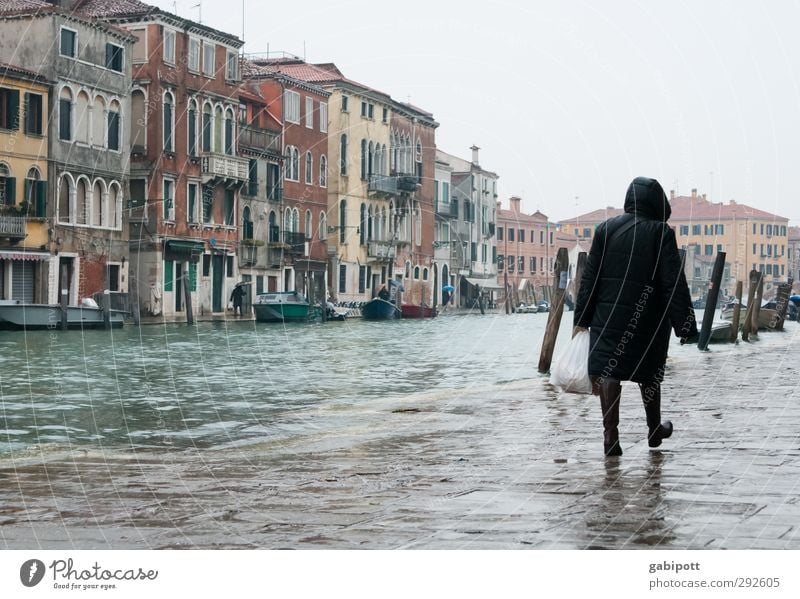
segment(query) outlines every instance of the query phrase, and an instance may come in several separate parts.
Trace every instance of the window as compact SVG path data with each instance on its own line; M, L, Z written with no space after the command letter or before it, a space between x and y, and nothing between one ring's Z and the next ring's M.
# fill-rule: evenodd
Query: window
M523 256L519 256L518 259L518 269L519 273L524 273L525 269L525 257Z
M205 104L203 109L202 122L202 152L211 152L212 144L212 110L210 104Z
M536 271L536 257L531 255L530 260L530 271L533 275Z
M368 103L368 108L367 115L369 119L373 119L374 117L374 105L370 103L369 105Z
M689 233L689 226L687 225L680 225L679 232L680 235L688 235Z
M216 51L214 43L204 42L203 45L203 74L208 77L214 77L216 71L215 62L215 57Z
M722 252L723 250L723 245L721 244L717 244L717 252Z
M474 262L478 261L477 260L477 243L472 241L471 246L471 260Z
M287 157L285 165L285 179L292 181L299 181L299 152L297 148L292 146L287 146L286 153Z
M349 99L347 95L342 95L341 100L341 112L348 112L348 101Z
M507 258L508 272L514 272L515 268L515 257L511 255L510 254Z
M696 225L692 225L692 235L700 235L701 233L701 225L699 224L694 224Z
M361 113L360 113L362 117L367 117L367 102L363 100L361 102Z
M123 70L124 63L123 59L124 55L124 49L120 46L114 44L108 43L106 45L106 59L105 64L106 68L121 73Z
M323 133L328 133L328 105L323 102L319 102L319 130Z
M346 200L341 200L339 208L339 237L340 243L344 243L346 238L347 214L347 204Z
M258 193L258 162L256 159L250 158L248 162L248 176L247 195L256 197Z
M187 152L189 156L197 156L197 101L193 99L189 101L187 113Z
M388 108L384 106L382 109L382 123L388 123Z
M525 239L525 230L523 229L519 229L518 232L518 241L522 243L524 243Z
M367 162L368 158L367 154L368 150L367 140L362 138L361 143L361 179L366 181L367 175L367 171L368 167Z
M229 80L234 81L238 79L238 57L235 51L228 50L226 57L226 79Z
M234 255L226 255L226 277L231 279L234 275Z
M284 112L286 121L292 123L300 123L300 97L299 93L288 90L284 92Z
M713 254L713 245L707 243L704 247L704 255L709 256Z
M113 109L108 112L107 118L108 122L108 148L117 152L120 148L120 119L118 111Z
M74 58L77 56L77 32L73 30L67 29L62 27L60 34L60 54L67 57Z
M212 222L213 192L213 187L205 184L202 188L202 200L203 222L204 223L208 224Z
M163 179L163 204L164 208L163 213L163 217L165 221L174 221L174 181L167 179Z
M195 182L189 182L187 188L187 223L199 223L198 204L198 193L199 185Z
M722 224L715 224L714 226L716 236L717 235L724 235L724 225Z
M25 93L24 114L25 134L40 135L43 133L43 100L41 94L29 93Z
M243 210L242 225L242 240L253 240L253 224L250 207L246 206Z
M508 241L513 242L515 241L515 229L509 228L508 231Z
M502 227L498 227L497 230L497 240L499 241L503 241L504 239L504 228Z
M164 96L163 119L163 147L165 151L170 152L174 151L173 135L174 121L174 99L171 92L167 92Z
M319 239L324 241L327 237L327 218L325 212L321 212L319 218Z
M224 214L224 224L228 226L233 226L235 223L235 195L234 190L230 189L225 189Z
M308 186L313 184L313 159L312 152L308 151L305 158L305 182Z
M163 59L165 63L174 65L176 62L176 34L174 30L164 29L163 34Z
M319 185L323 188L327 186L327 159L325 155L321 155L320 162Z
M0 89L0 128L10 130L17 130L19 127L19 91L10 89Z
M72 137L72 92L67 88L62 88L59 100L59 139L66 141L71 141Z
M347 175L347 159L348 143L348 139L346 134L342 134L340 138L340 173L343 177Z
M313 98L309 97L305 97L305 127L313 129Z
M200 70L200 55L201 43L199 39L190 37L188 47L188 69L193 72L198 73Z
M499 255L497 259L497 268L498 272L500 272L504 270L504 266L505 258L503 255Z
M11 173L9 168L7 165L0 163L0 205L14 206L16 203L15 183L17 179L10 177Z
M313 236L313 218L312 214L310 210L306 210L305 214L304 229L305 236L307 240L311 240Z
M234 153L234 115L232 109L228 108L225 114L224 131L224 150L226 154L231 155Z

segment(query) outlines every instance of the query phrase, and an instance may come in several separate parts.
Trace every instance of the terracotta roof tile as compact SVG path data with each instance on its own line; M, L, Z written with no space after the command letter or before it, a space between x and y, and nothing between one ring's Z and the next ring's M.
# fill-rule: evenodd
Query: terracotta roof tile
M77 9L87 16L96 17L113 17L143 15L157 10L157 7L145 3L138 0L84 0Z
M53 5L43 0L0 0L0 13L9 13L42 9L52 9Z

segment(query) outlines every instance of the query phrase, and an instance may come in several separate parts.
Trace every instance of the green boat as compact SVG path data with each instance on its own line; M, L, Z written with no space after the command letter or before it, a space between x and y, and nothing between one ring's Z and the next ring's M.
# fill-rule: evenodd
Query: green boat
M256 320L260 322L281 322L308 321L310 305L307 299L297 292L274 292L257 295L253 305Z

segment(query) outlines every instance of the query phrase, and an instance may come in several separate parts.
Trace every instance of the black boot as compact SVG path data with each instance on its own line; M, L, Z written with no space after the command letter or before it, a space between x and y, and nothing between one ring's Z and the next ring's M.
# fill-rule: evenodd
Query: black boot
M660 408L661 400L661 390L659 382L653 382L647 385L639 384L646 414L646 418L648 429L648 445L652 448L659 447L664 439L668 438L672 435L673 427L671 421L667 421L661 422L661 412Z
M603 417L604 437L604 452L606 456L618 456L622 455L622 451L619 441L618 427L619 421L619 404L621 392L621 385L619 380L613 379L602 379L598 384Z

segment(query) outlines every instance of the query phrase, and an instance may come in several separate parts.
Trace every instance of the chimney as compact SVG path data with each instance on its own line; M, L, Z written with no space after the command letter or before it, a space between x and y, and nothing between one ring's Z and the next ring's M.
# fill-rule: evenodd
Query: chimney
M473 164L477 166L479 165L479 152L480 148L475 145L474 145L470 148L472 152L472 164Z
M736 205L736 201L734 199L730 199L729 203L731 204L729 205Z
M510 209L514 212L518 214L520 213L520 206L521 198L520 198L516 196L512 196L509 200L510 205Z
M670 191L670 200L673 200L675 197L675 191L676 190L672 189Z
M704 192L704 194L702 194L702 199L705 201L707 201L707 196Z
M698 198L697 197L697 190L698 189L695 188L691 189L691 197L694 199Z

